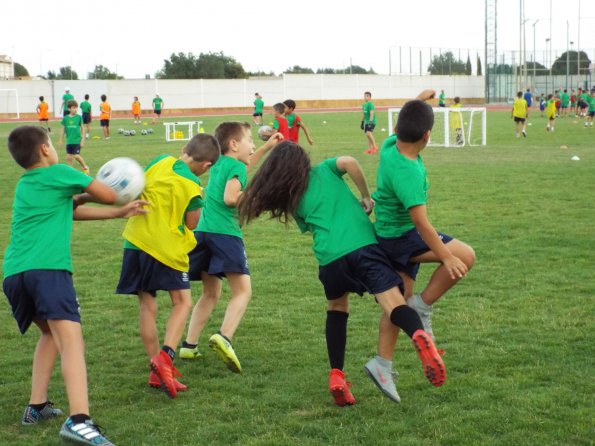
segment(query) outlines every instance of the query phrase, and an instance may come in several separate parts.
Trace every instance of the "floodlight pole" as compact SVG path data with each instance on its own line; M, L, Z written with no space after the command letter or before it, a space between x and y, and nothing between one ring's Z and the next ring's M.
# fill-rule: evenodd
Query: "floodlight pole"
M533 44L534 42L533 49L533 54L532 58L533 62L533 86L535 89L536 68L536 24L538 23L540 19L537 19L533 24Z
M569 23L567 19L566 23L567 25L567 43L566 60L567 58L566 65L566 82L565 84L567 90L568 86L569 68Z

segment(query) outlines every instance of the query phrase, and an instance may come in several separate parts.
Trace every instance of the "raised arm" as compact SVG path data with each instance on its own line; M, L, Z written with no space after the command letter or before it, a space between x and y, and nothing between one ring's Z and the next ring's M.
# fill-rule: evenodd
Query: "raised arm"
M97 220L119 218L128 218L137 215L145 214L149 211L142 207L150 204L148 202L140 200L135 200L121 207L102 207L80 206L76 207L73 214L74 220Z
M283 140L283 135L280 133L274 133L266 142L266 143L256 150L251 156L247 165L247 171L249 172L258 162L263 156L267 153L279 142Z
M361 196L360 203L367 214L370 214L374 206L374 202L371 198L366 179L360 164L355 158L348 156L344 156L337 158L336 165L339 170L348 174L355 184L359 191Z

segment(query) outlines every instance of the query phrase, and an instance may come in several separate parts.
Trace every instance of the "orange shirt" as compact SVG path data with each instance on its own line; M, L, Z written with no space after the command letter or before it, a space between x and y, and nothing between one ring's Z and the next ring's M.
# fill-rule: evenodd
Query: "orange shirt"
M132 103L132 111L133 115L140 115L141 107L139 100Z
M49 107L47 103L43 102L42 102L37 106L38 119L49 119L49 115L48 110Z
M111 107L108 102L102 102L99 107L100 107L100 114L99 119L102 120L108 120L110 119Z

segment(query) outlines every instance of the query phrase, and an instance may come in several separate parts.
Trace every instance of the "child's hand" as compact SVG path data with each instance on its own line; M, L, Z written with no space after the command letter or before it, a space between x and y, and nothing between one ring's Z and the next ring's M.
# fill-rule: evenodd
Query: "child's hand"
M308 138L308 141L310 145L314 145L314 141L310 138Z
M362 120L360 124L360 129L363 130L364 130L364 121Z
M143 208L143 206L150 206L149 202L142 200L134 200L119 208L118 211L118 217L123 218L129 218L134 216L139 215L145 214L149 212L148 210Z
M271 136L268 141L269 142L273 145L274 145L280 142L285 139L281 133L277 132L272 135Z
M445 260L443 264L446 268L452 280L463 278L467 275L468 269L467 265L463 262L456 256L452 255L452 256Z
M369 197L365 197L367 198L361 198L360 203L367 215L370 215L375 205L375 202Z

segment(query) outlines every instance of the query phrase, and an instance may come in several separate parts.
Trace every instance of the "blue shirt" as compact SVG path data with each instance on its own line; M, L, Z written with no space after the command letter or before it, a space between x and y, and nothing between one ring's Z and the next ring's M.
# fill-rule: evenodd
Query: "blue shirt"
M532 96L531 92L525 92L523 98L526 100L528 108L529 107L531 107L532 103Z

